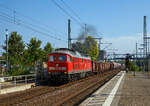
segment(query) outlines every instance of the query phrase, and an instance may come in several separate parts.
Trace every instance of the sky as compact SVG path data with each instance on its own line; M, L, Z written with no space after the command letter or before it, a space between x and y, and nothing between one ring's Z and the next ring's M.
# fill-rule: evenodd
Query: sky
M143 16L147 16L147 31L149 34L150 14L150 10L149 8L150 0L0 0L0 45L4 44L5 36L5 29L7 28L9 32L16 31L22 36L24 42L28 43L32 37L36 37L37 39L42 40L42 47L44 47L47 42L51 42L52 46L56 48L67 47L67 35L68 29L67 24L69 17L71 20L71 38L77 38L81 30L85 24L93 26L96 30L97 34L92 35L95 37L102 37L102 43L113 43L107 48L109 52L124 53L135 53L135 46L136 42L141 43L143 42L142 37L143 39ZM107 44L102 44L101 46L103 50L103 48L107 47ZM55 4L59 4L61 8Z

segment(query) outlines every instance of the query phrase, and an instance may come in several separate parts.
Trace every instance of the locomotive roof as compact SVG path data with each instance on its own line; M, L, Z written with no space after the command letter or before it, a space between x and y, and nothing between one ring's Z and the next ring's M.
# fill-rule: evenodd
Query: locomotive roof
M70 56L79 58L92 59L88 56L82 55L78 52L72 49L64 48L57 48L59 49L54 49L56 50L51 53L64 53L70 55Z

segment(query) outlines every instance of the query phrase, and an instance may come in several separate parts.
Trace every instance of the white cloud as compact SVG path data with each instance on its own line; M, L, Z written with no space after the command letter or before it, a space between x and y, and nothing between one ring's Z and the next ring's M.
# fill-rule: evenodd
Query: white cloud
M143 39L143 37L142 33L138 33L138 34L130 36L124 36L114 37L104 38L106 41L107 39L107 41L112 43L112 46L109 47L109 49L114 48L118 49L117 53L135 53L136 47L136 41L138 43L142 43ZM137 46L140 47L140 45Z

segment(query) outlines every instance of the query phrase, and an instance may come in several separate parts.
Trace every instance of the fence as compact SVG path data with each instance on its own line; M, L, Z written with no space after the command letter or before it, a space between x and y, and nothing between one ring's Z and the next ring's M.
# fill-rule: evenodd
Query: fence
M3 89L4 88L16 86L25 84L30 83L36 82L36 74L32 74L28 75L23 75L17 76L5 77L1 77L0 80L0 89Z

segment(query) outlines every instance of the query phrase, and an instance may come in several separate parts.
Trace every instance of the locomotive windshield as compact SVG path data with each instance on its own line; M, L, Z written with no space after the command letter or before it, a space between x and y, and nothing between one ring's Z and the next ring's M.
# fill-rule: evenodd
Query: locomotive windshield
M50 56L49 61L56 61L56 56L54 55L52 56Z
M56 61L64 62L62 61L67 61L67 57L64 55L58 55L60 56L56 55L51 55L49 58L50 63L51 62Z
M66 61L67 60L66 56L58 56L58 61Z

